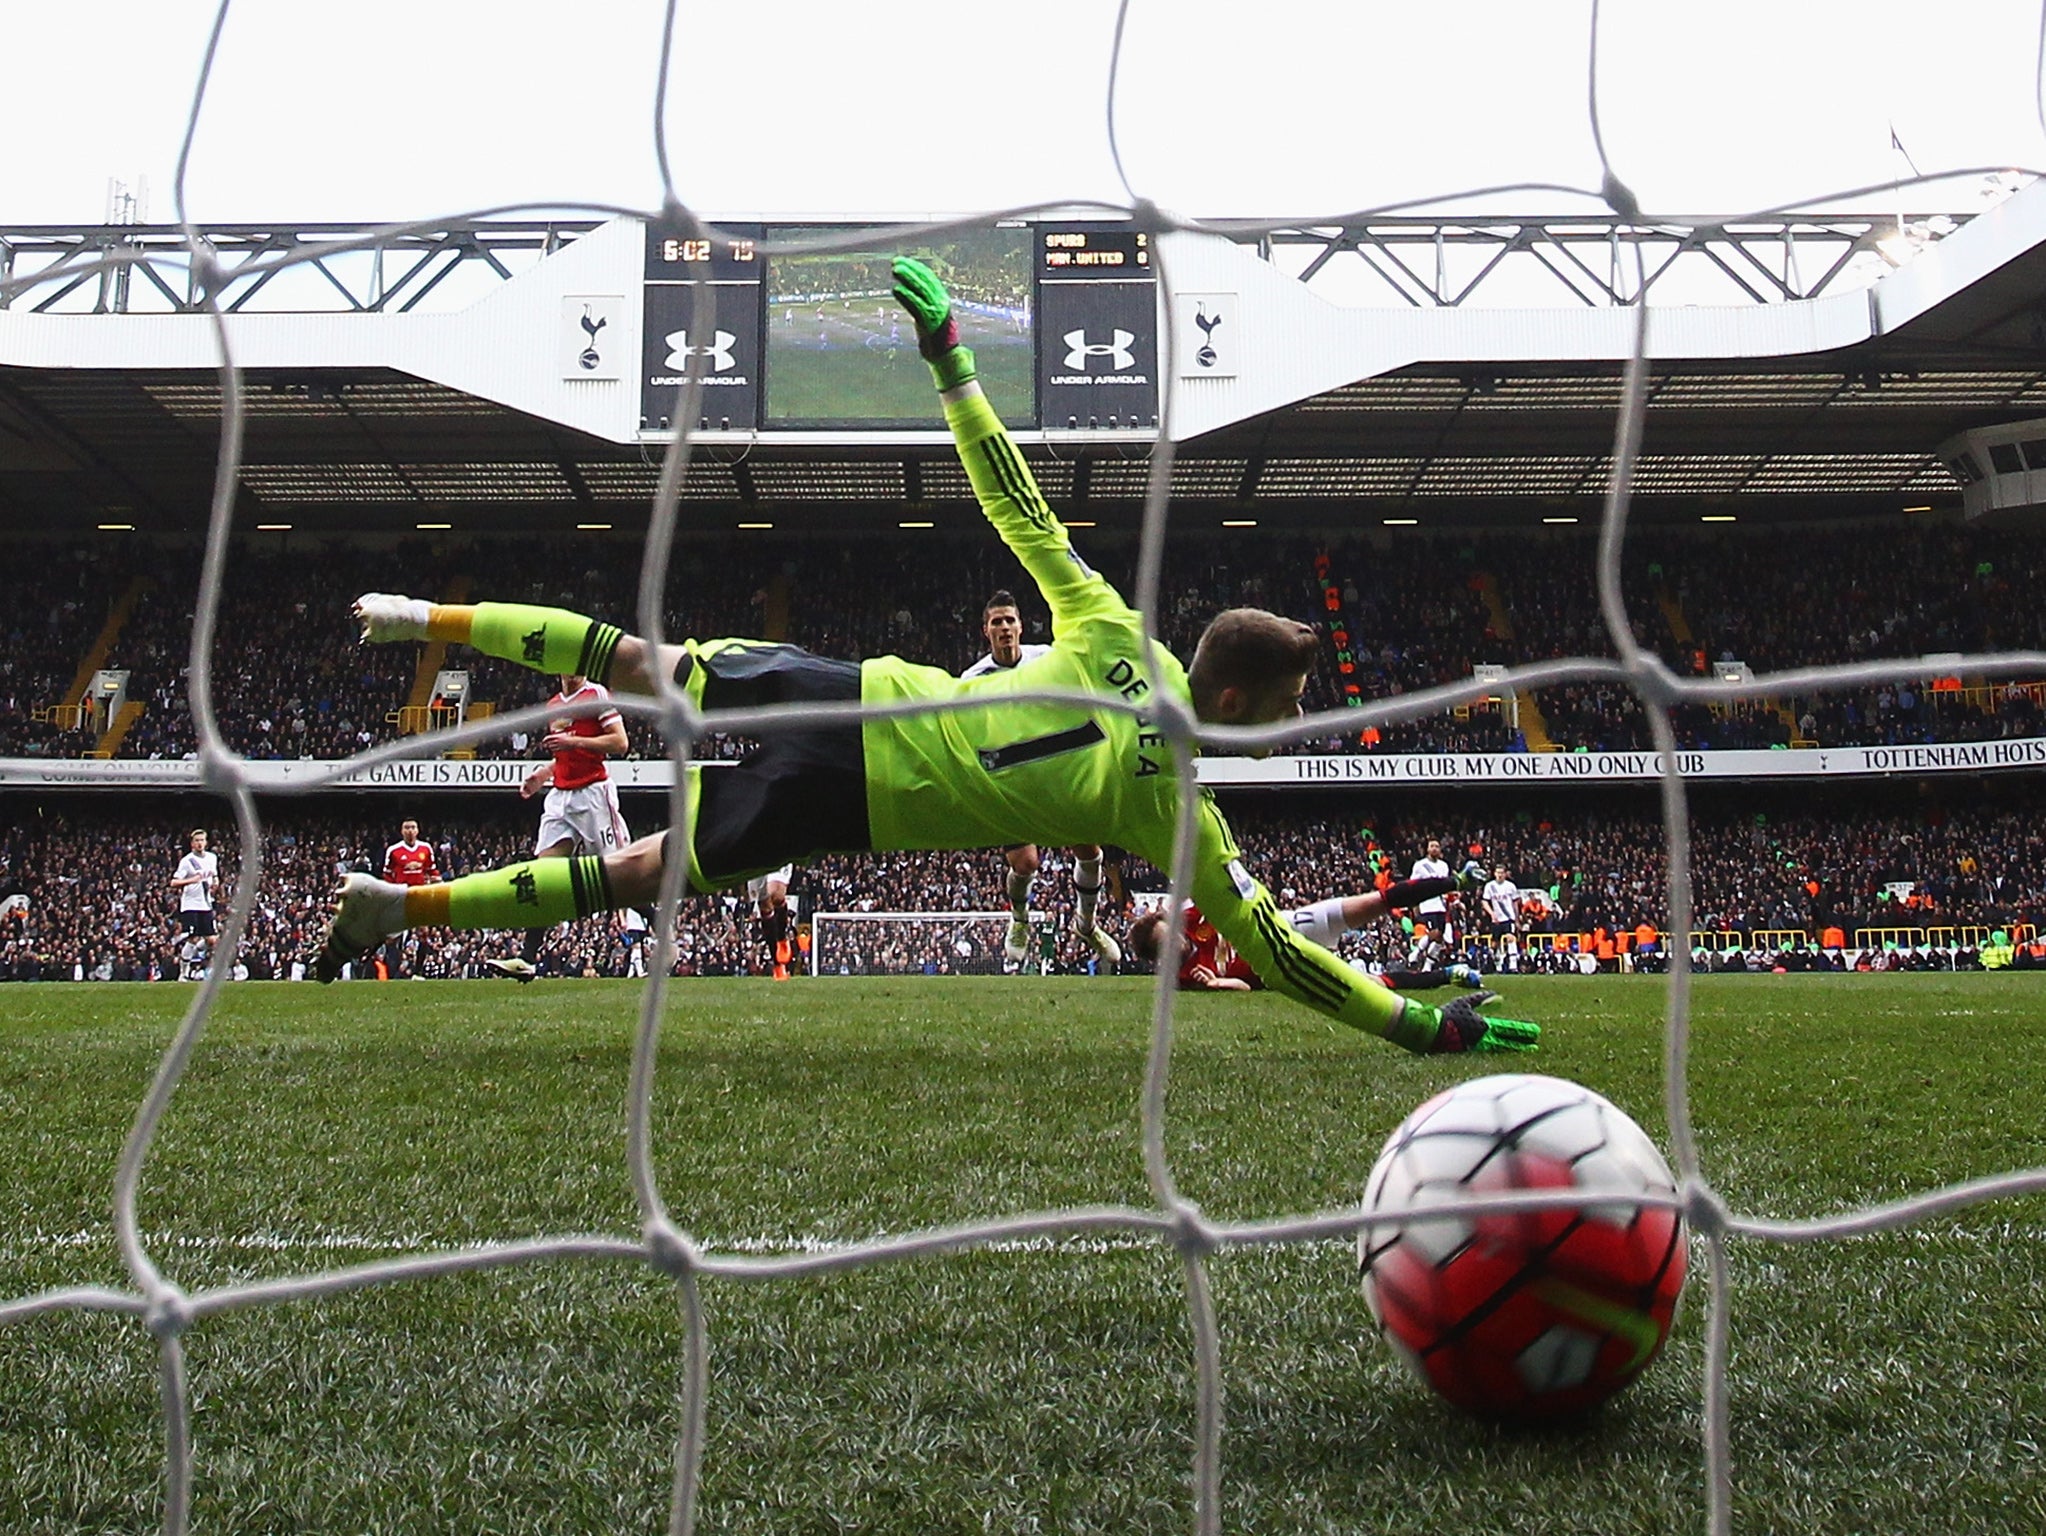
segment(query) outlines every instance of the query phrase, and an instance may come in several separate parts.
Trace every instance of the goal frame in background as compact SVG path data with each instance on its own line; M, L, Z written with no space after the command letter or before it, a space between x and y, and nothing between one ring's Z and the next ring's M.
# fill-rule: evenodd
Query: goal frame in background
M1001 935L1014 915L1007 909L996 911L943 912L929 911L812 911L808 920L810 931L809 975L814 976L837 976L841 972L823 967L824 943L819 929L837 925L876 925L889 922L931 926L948 925L955 929L968 924L985 923L994 928L993 941L985 953L992 956L993 967L946 971L939 974L958 975L1002 974ZM1033 945L1040 926L1052 921L1050 914L1032 908L1028 915L1033 931ZM868 975L928 975L920 970L884 971L852 971L842 973L851 976ZM1025 970L1033 969L1026 959Z

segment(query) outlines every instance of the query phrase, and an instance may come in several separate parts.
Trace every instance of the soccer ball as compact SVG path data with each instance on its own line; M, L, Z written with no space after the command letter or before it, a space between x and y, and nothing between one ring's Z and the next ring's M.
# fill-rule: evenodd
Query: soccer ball
M1578 1206L1378 1224L1360 1230L1358 1244L1364 1297L1383 1336L1423 1381L1454 1405L1487 1418L1518 1421L1567 1417L1589 1410L1634 1379L1658 1353L1669 1331L1688 1268L1685 1227L1675 1208L1619 1198ZM1668 1164L1638 1125L1601 1095L1572 1082L1543 1075L1510 1074L1466 1080L1417 1108L1387 1141L1371 1174L1363 1205L1367 1212L1396 1214L1421 1206L1527 1190L1575 1189L1620 1197L1677 1193Z

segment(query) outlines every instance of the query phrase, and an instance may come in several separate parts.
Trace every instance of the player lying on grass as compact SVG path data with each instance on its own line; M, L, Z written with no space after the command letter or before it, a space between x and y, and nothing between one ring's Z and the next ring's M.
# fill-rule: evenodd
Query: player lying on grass
M1283 913L1283 920L1302 936L1331 951L1341 935L1429 894L1456 888L1455 878L1401 881L1384 891L1327 900ZM1185 990L1256 990L1264 986L1260 978L1193 902L1183 908L1183 943L1176 985ZM1396 991L1427 990L1450 985L1477 986L1483 978L1474 967L1452 963L1439 969L1366 972L1376 983ZM1137 959L1156 965L1163 951L1166 908L1147 908L1129 927L1130 950Z
M1151 699L1168 696L1206 723L1247 727L1295 718L1318 641L1307 626L1258 609L1229 609L1207 626L1189 670L1162 653L1155 675L1147 665L1140 616L1078 556L981 390L938 279L918 262L899 260L894 292L912 317L982 511L1039 586L1053 616L1053 649L1029 667L968 680L889 656L856 663L820 658L793 646L737 639L692 640L658 649L612 625L562 610L515 604L442 605L371 593L355 604L365 641L455 641L541 671L575 673L617 690L649 694L663 671L703 710L824 701L872 706L948 700L968 707L821 724L767 733L763 745L732 768L690 767L687 821L615 853L523 863L411 890L350 875L314 970L330 981L344 961L409 925L522 929L654 899L667 857L684 859L690 888L704 893L741 884L751 875L826 853L1114 843L1170 868L1180 787ZM1211 797L1200 795L1192 890L1203 911L1269 987L1329 1016L1418 1053L1534 1048L1537 1025L1484 1017L1470 997L1436 1008L1382 988L1295 931L1244 865ZM1147 711L1024 702L1024 689L1067 688Z

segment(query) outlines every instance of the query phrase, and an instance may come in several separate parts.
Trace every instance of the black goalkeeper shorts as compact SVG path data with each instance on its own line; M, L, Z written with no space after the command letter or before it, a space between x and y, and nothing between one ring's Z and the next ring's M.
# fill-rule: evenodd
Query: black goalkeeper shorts
M710 888L726 888L760 872L834 852L871 851L861 726L856 720L765 732L762 746L730 768L707 766L699 773L694 846L695 870ZM707 710L806 702L858 702L861 695L859 664L816 656L791 644L744 641L684 661L676 682L687 683L692 667L703 670L702 706Z

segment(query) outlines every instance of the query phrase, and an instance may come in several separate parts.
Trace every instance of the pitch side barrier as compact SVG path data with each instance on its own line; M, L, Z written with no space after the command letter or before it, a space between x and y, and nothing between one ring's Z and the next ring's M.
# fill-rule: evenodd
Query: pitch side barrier
M1688 943L1691 951L1778 950L1790 947L1880 949L1887 943L1902 948L1956 949L1979 947L2000 931L2014 944L2036 943L2039 934L2033 924L2019 923L1996 926L1980 924L1870 927L1856 927L1850 945L1822 945L1820 933L1811 929L1691 930ZM1472 941L1497 954L1511 949L1522 954L1543 948L1574 954L1595 952L1595 936L1592 932L1532 930L1513 936L1472 935ZM1638 938L1633 930L1620 930L1609 937L1615 955L1639 950ZM1658 928L1653 939L1658 948L1667 953L1668 933Z
M1324 789L1357 786L1658 781L1665 775L1664 757L1654 751L1595 752L1289 755L1265 759L1206 755L1195 762L1198 781L1209 787ZM1678 751L1674 769L1685 780L1900 778L2046 768L2046 736L1963 743L1822 748ZM240 768L254 791L285 791L331 780L327 787L352 790L451 791L515 789L542 761L429 758L377 763L334 777L341 764L323 760L250 760ZM192 791L205 788L197 761L0 758L0 789L103 789ZM610 775L621 790L668 790L674 785L675 766L667 760L611 762ZM729 765L711 759L701 765L712 772Z

